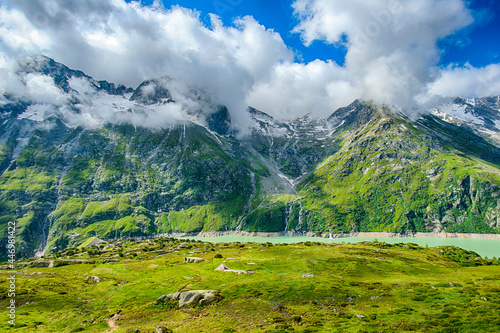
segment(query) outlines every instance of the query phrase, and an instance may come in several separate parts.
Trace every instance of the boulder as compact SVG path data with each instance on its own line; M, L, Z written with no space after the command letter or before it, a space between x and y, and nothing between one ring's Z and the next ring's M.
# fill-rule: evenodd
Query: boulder
M223 264L221 264L214 270L218 271L222 271L231 270L228 267Z
M201 305L207 305L212 303L216 301L221 298L220 291L214 290L191 290L193 291L178 292L166 295L163 295L158 298L156 302L157 304L163 302L175 300L179 300L179 308L184 306Z
M93 284L100 283L100 278L96 276L85 276L85 277L84 281L89 284Z
M303 279L305 277L314 277L316 276L312 273L303 273L302 275Z
M252 274L255 272L253 271L237 270L231 269L224 265L225 264L220 264L215 270L217 271L230 272L237 274Z
M179 308L183 307L184 306L189 306L198 304L199 301L203 298L203 294L199 291L187 291L189 292L184 292L180 294L179 301Z
M216 302L220 296L217 292L213 291L211 291L209 292L204 294L202 298L199 300L198 304L201 305L207 305Z
M176 292L169 294L160 296L157 300L156 303L162 303L167 301L178 300L180 295L180 292Z
M188 262L189 263L198 263L206 260L207 259L196 257L184 257L184 261Z

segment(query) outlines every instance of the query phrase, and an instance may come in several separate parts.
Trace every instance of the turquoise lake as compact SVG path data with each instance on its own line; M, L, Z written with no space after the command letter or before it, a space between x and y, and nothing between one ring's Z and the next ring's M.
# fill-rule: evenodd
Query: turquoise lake
M276 243L295 243L309 241L314 242L337 243L355 243L365 241L372 241L376 240L389 243L415 243L421 246L427 246L432 247L444 245L453 245L468 250L474 251L484 258L500 257L500 240L480 239L443 238L394 237L350 237L329 239L327 238L301 236L297 237L289 237L285 236L279 237L256 237L233 235L224 235L226 236L208 237L185 237L191 239L212 242L248 242L263 243L267 242Z

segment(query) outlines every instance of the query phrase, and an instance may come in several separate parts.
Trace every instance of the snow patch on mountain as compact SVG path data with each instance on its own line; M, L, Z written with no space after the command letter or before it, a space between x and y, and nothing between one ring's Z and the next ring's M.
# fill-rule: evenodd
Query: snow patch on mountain
M431 114L432 114L447 122L454 123L458 120L473 123L479 125L484 125L484 120L476 116L467 110L467 105L459 105L454 103L452 104L448 104L431 109Z

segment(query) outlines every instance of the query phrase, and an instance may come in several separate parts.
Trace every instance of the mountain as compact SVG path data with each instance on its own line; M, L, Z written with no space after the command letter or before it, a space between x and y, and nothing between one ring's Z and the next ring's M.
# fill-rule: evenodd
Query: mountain
M279 120L260 110L248 108L251 130L241 134L232 127L230 109L213 101L205 92L183 87L168 77L145 81L135 89L95 79L42 56L20 59L18 73L29 94L4 94L0 110L0 230L5 235L9 221L17 221L18 255L24 257L49 253L80 244L90 237L109 238L143 236L166 233L239 230L252 232L337 233L364 231L386 231L407 234L418 232L463 232L496 233L500 231L500 177L499 98L468 99L458 98L421 114L416 120L395 109L360 100L334 111L328 119L316 119L307 115L288 121ZM182 117L178 111L187 105L194 105Z

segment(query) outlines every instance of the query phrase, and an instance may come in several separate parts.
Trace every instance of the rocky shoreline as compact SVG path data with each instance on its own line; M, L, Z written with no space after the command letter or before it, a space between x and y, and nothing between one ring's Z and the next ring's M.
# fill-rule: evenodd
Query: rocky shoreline
M311 232L305 233L299 233L290 231L285 233L283 232L257 232L235 231L218 231L216 232L182 233L170 233L157 235L154 237L204 237L237 236L260 237L301 237L336 238L361 237L400 238L404 237L425 238L448 238L471 239L483 239L500 240L500 234L486 234L464 233L448 233L444 232L438 233L425 233L419 232L412 234L405 234L385 232L357 232L337 234L323 233L315 233Z

